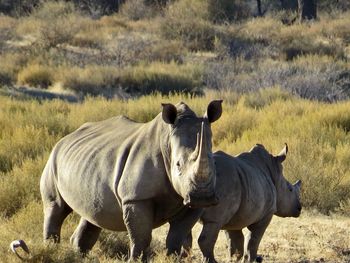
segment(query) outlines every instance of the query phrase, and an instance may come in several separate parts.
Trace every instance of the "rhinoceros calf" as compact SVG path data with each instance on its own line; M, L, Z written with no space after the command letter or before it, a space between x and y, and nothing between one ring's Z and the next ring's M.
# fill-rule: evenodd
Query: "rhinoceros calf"
M219 201L218 205L211 207L205 208L201 218L203 226L198 242L205 261L211 263L216 262L213 251L220 229L225 230L229 243L229 252L231 257L238 252L238 258L242 258L243 263L263 260L257 256L258 247L264 233L271 220L272 216L275 215L282 217L299 217L301 210L301 205L299 197L301 180L292 185L284 178L282 171L282 163L286 158L288 149L287 144L278 156L271 155L262 145L258 144L248 152L243 153L235 157L229 155L221 151L214 153L214 159L216 163L217 174L216 191L218 193ZM192 237L190 233L184 245L184 249L189 250L192 243ZM242 229L248 227L248 234L244 237Z
M215 186L215 168L211 150L211 131L210 124L222 116L221 100L211 101L204 117L198 117L185 103L180 103L175 106L171 104L162 104L163 108L162 112L148 123L138 123L122 116L95 123L87 123L59 141L52 151L41 178L40 187L44 210L44 240L51 239L58 243L60 239L60 231L64 220L73 210L81 216L80 222L71 239L71 243L82 252L88 252L95 243L102 228L117 231L128 231L130 239L131 260L143 255L143 261L147 260L147 250L151 241L152 229L170 221L173 229L179 229L167 241L168 253L181 250L181 244L177 241L183 239L199 217L200 208L216 204L217 200L214 190ZM176 221L186 216L186 223L179 228Z

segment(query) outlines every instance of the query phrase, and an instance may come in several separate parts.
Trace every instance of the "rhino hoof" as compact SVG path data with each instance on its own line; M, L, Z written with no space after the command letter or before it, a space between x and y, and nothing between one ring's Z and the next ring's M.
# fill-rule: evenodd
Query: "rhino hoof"
M257 256L255 261L259 263L261 263L263 260L262 256Z

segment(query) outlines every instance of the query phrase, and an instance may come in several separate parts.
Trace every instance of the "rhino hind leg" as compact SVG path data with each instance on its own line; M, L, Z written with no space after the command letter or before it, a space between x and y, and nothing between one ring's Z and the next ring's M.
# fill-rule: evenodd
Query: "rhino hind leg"
M177 215L176 218L169 222L170 226L166 241L167 255L174 254L180 255L181 249L181 245L185 249L183 256L189 253L192 245L192 239L191 230L199 218L202 213L202 209L186 209L179 214L181 215Z
M44 241L47 240L51 240L55 243L59 243L60 242L60 238L61 228L63 223L65 219L72 211L72 210L60 197L59 200L53 201L47 201L43 198L44 208L44 227L43 231Z
M70 242L73 246L75 248L84 254L90 251L96 242L98 238L101 231L101 228L98 227L92 224L83 218L81 218L78 226L74 232L70 239Z
M245 243L244 262L262 262L262 257L257 255L258 247L267 227L272 219L272 215L269 215L265 217L265 218L258 222L254 224L247 227L249 231L245 237Z
M235 254L237 258L237 260L239 260L243 257L244 251L244 236L242 232L242 230L226 230L225 232L228 242L229 257L233 257Z

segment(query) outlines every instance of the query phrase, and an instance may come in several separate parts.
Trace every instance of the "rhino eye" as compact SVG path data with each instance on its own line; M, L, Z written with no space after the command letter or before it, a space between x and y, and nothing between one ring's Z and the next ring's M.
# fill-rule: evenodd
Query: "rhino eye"
M288 189L291 193L293 191L293 187L288 183L287 184Z

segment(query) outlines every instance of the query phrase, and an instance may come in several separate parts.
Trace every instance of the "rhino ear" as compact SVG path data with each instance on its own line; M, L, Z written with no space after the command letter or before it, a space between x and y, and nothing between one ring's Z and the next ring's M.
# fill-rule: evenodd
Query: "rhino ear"
M163 108L162 113L162 117L165 122L169 124L174 124L177 116L177 111L176 107L172 104L168 103L163 103L161 104Z
M281 151L275 158L280 162L282 163L286 158L288 151L288 146L286 142L285 145L285 146Z
M223 100L214 100L210 102L207 108L207 112L206 112L205 116L208 120L210 123L214 122L220 118L222 113L222 104Z

